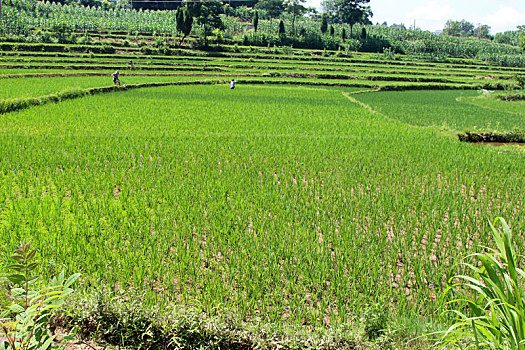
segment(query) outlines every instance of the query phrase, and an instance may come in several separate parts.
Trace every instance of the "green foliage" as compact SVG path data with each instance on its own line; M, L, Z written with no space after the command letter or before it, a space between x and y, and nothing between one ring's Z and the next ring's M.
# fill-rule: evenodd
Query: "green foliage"
M328 7L333 13L333 14L343 22L349 24L351 29L350 37L352 37L353 26L356 24L371 24L369 17L373 16L369 6L366 5L370 3L370 0L326 0L323 2L323 6Z
M207 44L207 38L212 32L215 29L223 30L225 27L220 16L223 12L223 4L216 1L210 1L208 2L199 2L198 10L195 10L194 15L198 24L202 25L203 29L202 33L205 47Z
M370 340L374 340L381 336L382 334L386 332L388 325L388 313L387 306L382 303L376 303L366 307L361 320L363 324L366 337Z
M6 20L1 22L3 32L17 35L24 41L38 40L32 35L34 30L48 31L55 25L63 25L75 31L117 31L171 34L175 29L180 11L138 11L121 8L110 9L96 8L87 8L56 3L27 0L10 2L5 11ZM476 58L508 66L521 67L525 64L519 48L519 40L523 35L523 31L518 30L497 36L495 42L488 40L481 40L472 36L464 38L433 34L426 31L407 30L401 26L367 26L367 34L388 42L388 45L363 45L363 49L368 50L374 46L379 54L383 47L394 47L396 52L416 55L432 55L436 57L461 57ZM328 41L324 47L319 47L324 41L316 39L323 36L318 17L308 18L303 16L304 5L296 4L292 1L288 7L288 15L284 15L283 20L294 36L300 29L305 27L309 38L298 45L294 39L294 47L312 44L311 49L332 49L343 44L339 36L335 43ZM341 31L341 16L336 14L339 8L349 9L344 11L352 14L344 21L350 23L350 37L354 36L354 26L362 30L358 23L369 24L370 9L363 3L360 11L351 11L354 1L338 0L330 0L330 5L326 16L335 23L337 33ZM264 0L257 3L256 8L260 11L257 32L274 38L277 30L270 20L279 16L283 10L284 6L280 0ZM228 6L228 15L220 17L225 23L224 35L225 39L242 38L245 33L242 21L252 20L252 9L239 7L234 9ZM192 17L197 18L201 7L201 2L189 2L184 7L189 8ZM58 33L50 39L54 41L58 35L61 42L70 43L77 39L72 35L65 35ZM215 28L202 28L194 28L195 33L205 39ZM488 27L480 26L475 29L477 37L482 38L486 36ZM263 46L279 43L279 38L273 40L257 40ZM269 23L260 20L270 18Z
M265 11L271 19L274 18L278 18L284 11L284 5L282 0L259 0L255 6L255 8Z
M497 249L491 249L486 253L477 253L470 256L474 261L465 265L475 276L459 275L453 278L461 281L450 286L445 293L452 293L458 296L448 304L458 305L459 309L448 310L456 317L456 321L449 329L445 331L440 341L441 347L446 349L464 344L463 348L478 349L522 349L525 342L525 311L523 281L525 274L517 265L519 259L514 249L514 243L511 230L503 218L497 218L494 223L490 225ZM499 221L501 228L495 228ZM465 311L464 304L468 307Z
M516 74L515 79L518 85L521 89L525 89L525 75L517 75Z
M523 52L525 53L525 36L521 38L520 42L520 46Z
M176 20L176 29L178 33L183 33L184 29L184 12L183 7L179 7L176 11L176 16L175 14Z
M491 27L487 25L480 25L473 30L473 35L479 39L489 39L491 38L490 31Z
M321 19L321 23L320 30L322 34L325 34L327 32L328 28L328 21L326 13L323 13Z
M257 11L256 10L254 14L253 21L254 31L257 32L259 20L259 12Z
M448 20L446 23L442 33L443 35L458 36L472 36L474 33L474 25L466 20L456 21L452 20Z
M183 43L184 39L190 34L193 26L193 16L191 16L190 12L186 6L182 11L182 23L181 32L183 35L180 41L179 45Z
M70 43L72 42L71 38L72 30L71 26L68 25L64 23L56 23L51 29L51 30L54 34L56 37L58 41L58 43L64 43L62 44Z
M390 60L395 60L396 58L396 56L394 50L392 48L388 48L386 46L383 50L383 55L385 59Z
M59 307L63 306L66 297L73 292L71 285L81 276L77 273L66 279L63 273L52 279L47 286L41 289L35 289L35 285L39 278L37 272L38 263L35 262L36 250L31 249L29 242L20 245L11 257L15 262L7 267L12 272L6 276L13 285L11 296L14 302L2 313L3 320L0 320L0 332L5 338L5 342L0 343L0 349L21 350L38 349L43 350L60 348L65 349L64 341L70 339L69 335L58 342L55 335L51 335L47 328L50 318Z
M284 24L283 20L280 20L279 25L279 30L278 32L280 36L286 36L286 33Z
M295 24L297 17L302 16L306 13L307 9L304 5L301 5L307 0L284 0L285 10L287 12L291 14L292 18L291 25L292 37L295 37L296 33L295 28Z

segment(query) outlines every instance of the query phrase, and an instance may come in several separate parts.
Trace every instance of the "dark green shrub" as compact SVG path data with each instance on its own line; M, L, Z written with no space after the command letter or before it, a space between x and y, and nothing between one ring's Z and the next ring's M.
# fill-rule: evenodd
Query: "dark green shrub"
M525 75L516 75L515 78L520 88L523 89L525 88Z
M365 333L369 340L373 340L379 337L386 331L388 319L387 313L386 306L378 303L378 304L371 305L366 308L362 320L364 325L364 329Z

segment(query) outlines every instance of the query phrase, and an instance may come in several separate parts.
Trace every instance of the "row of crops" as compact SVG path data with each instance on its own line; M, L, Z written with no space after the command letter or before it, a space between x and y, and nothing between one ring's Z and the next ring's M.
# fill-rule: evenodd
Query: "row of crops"
M150 82L173 82L190 79L197 80L225 80L233 78L239 81L257 83L282 83L351 86L375 88L394 89L404 86L411 88L456 88L468 89L487 88L502 88L515 86L514 77L521 70L471 65L428 64L424 65L414 61L392 62L371 59L367 54L347 60L335 59L323 59L319 61L311 61L305 57L294 60L261 58L213 57L150 57L111 55L99 55L92 57L88 55L62 54L59 58L52 53L46 54L26 52L22 54L15 52L0 58L0 75L5 76L0 89L4 98L15 97L24 91L23 96L37 96L62 90L70 86L81 88L100 86L110 83L110 73L119 70L127 84L138 84ZM56 78L46 81L45 76Z
M290 39L284 40L278 34L278 21L260 20L258 33L247 31L247 23L237 18L222 16L226 27L220 37L250 45L269 46L286 44L311 48L344 49L352 51L359 50L381 52L386 48L390 48L397 52L408 54L423 54L435 59L450 57L477 58L500 65L520 67L525 66L525 60L518 46L497 43L489 40L480 40L472 38L456 38L438 35L423 31L405 30L383 26L365 26L368 35L366 39L342 41L341 34L343 27L349 34L350 28L346 25L336 24L334 36L321 33L319 23L312 19L303 18L297 21L295 33L291 33L291 17L283 16ZM65 26L77 31L96 30L120 31L130 33L142 33L175 34L175 13L171 11L138 11L126 9L109 9L83 7L31 0L8 0L0 26L3 34L27 35L37 30L48 30L58 26ZM195 25L193 29L194 35L201 35L202 27ZM354 29L354 33L361 33L362 26L357 25Z
M268 48L268 53L256 51L251 54L249 48L243 48L243 52L222 53L218 56L190 50L180 50L186 56L157 56L145 55L136 50L125 54L91 54L76 53L71 49L74 45L50 44L24 44L29 51L5 51L0 58L0 74L13 79L4 79L0 88L4 98L13 97L25 90L23 96L35 97L62 90L70 86L81 88L100 86L110 83L109 74L119 69L127 84L140 84L150 82L192 80L224 80L233 78L242 82L332 85L393 89L401 87L442 89L447 88L475 89L479 88L500 89L515 86L515 75L523 74L523 69L490 66L474 60L451 63L426 63L405 57L400 60L390 60L379 54L356 53L349 58L315 56L308 52L304 55L291 55L277 54ZM40 78L46 76L60 76L69 78L53 79L49 82ZM15 49L19 44L6 44L1 47ZM57 52L41 52L42 48Z

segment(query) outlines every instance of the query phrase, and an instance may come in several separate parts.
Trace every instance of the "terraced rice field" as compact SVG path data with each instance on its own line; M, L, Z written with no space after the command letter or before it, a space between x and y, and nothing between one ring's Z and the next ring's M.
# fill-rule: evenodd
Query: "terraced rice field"
M471 130L481 130L509 132L516 128L525 129L525 110L523 102L505 102L481 97L477 91L404 91L400 92L389 92L362 94L355 96L358 100L367 104L379 112L412 125L449 129L458 131Z
M144 290L144 306L175 303L196 307L211 315L228 310L241 322L271 324L279 328L301 326L316 332L321 328L336 329L358 323L365 306L380 302L395 315L436 320L440 295L448 278L458 272L461 257L490 243L488 218L504 216L516 232L524 232L524 153L519 150L475 147L443 134L472 128L508 130L524 126L522 103L488 105L476 98L478 85L510 81L512 72L494 67L407 63L401 67L392 62L308 61L219 59L204 57L197 60L181 57L168 62L174 67L187 69L196 76L167 75L143 75L147 66L156 74L168 72L155 58L136 58L133 70L127 70L124 63L102 59L86 72L100 72L101 76L81 76L85 70L58 66L59 59L36 57L28 72L41 77L24 77L19 68L3 68L0 90L3 99L36 97L74 88L80 89L112 85L109 74L119 67L127 84L188 79L208 79L210 84L121 90L38 106L0 115L0 256L4 257L22 240L30 240L42 253L44 275L63 268L83 275L81 287L88 295L103 285L112 290ZM378 86L385 89L466 88L470 90L369 92ZM67 64L89 66L93 60L71 55ZM240 82L234 91L224 83L233 76ZM17 58L3 56L0 64L12 66ZM335 72L357 78L315 76ZM517 245L523 254L523 235L517 235ZM409 81L421 77L442 81ZM66 77L44 76L49 73L70 75Z

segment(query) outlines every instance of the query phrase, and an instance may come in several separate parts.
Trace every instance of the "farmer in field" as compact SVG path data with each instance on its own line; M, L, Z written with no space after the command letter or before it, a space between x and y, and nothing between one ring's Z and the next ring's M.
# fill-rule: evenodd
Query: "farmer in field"
M235 88L235 84L236 82L233 78L230 83L230 89L234 89Z
M117 82L120 87L121 83L119 77L119 71L117 70L116 69L115 73L112 74L114 85L117 85Z

